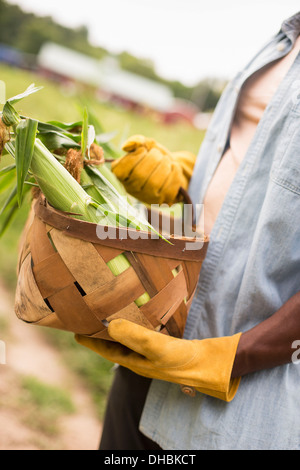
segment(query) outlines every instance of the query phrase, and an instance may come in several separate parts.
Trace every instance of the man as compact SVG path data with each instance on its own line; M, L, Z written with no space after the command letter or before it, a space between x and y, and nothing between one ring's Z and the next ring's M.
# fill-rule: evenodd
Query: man
M281 29L227 87L218 105L199 154L188 191L195 203L204 203L204 224L206 233L210 235L210 245L201 271L198 288L189 314L184 340L170 338L123 321L111 322L110 334L123 345L77 338L79 342L122 366L118 370L108 405L101 449L179 449L288 450L300 448L299 394L300 374L299 358L300 330L300 89L300 16L299 12L283 23ZM136 171L126 165L130 152L114 170L123 181L129 183Z

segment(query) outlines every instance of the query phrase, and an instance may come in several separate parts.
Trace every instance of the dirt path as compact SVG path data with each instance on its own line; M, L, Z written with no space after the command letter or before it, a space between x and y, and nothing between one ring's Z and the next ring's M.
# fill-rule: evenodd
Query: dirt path
M63 364L59 352L46 342L38 328L27 326L16 318L13 311L13 299L0 283L0 317L9 323L2 336L0 327L0 339L6 343L6 365L0 365L0 450L97 450L101 431L101 424L96 417L95 407L90 396L83 383ZM31 426L26 426L22 417L22 411L14 399L17 392L18 377L26 375L33 376L43 383L56 386L71 391L71 398L76 408L76 413L63 416L59 423L59 435L50 438L42 435Z

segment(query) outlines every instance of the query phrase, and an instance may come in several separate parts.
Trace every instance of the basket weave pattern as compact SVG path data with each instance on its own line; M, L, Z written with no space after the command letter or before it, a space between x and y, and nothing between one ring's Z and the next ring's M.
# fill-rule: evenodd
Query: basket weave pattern
M110 241L94 239L90 241L84 240L78 235L68 233L69 226L53 226L51 215L59 216L57 212L39 202L38 207L43 209L43 217L36 211L28 225L19 261L19 272L15 306L16 315L25 322L60 329L92 337L110 340L107 330L108 323L115 318L126 318L147 328L178 337L182 337L188 312L197 283L206 248L205 243L202 255L195 261L169 257L165 254L158 256L156 247L154 256L147 250L132 251L131 241L124 240ZM106 264L120 254L125 255L132 266L118 276L114 275ZM147 291L151 300L139 309L134 301ZM162 240L151 240L152 246L164 246ZM74 227L82 222L72 219Z

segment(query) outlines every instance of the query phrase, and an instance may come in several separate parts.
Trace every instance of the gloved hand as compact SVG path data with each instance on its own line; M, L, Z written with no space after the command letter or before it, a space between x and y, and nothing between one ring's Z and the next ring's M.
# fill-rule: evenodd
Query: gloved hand
M118 364L131 370L137 374L149 378L156 379L193 387L200 392L230 402L234 397L240 384L240 378L231 380L231 373L241 333L228 337L199 340L187 340L170 337L154 331L149 330L126 320L119 319L111 322L108 329L110 335L116 342L88 338L80 335L75 336L77 342L94 351L106 359Z
M131 137L124 145L123 150L128 153L119 159L112 163L112 171L124 185L127 192L142 202L149 204L161 204L165 203L171 205L181 200L179 192L180 188L187 190L196 160L196 155L186 151L173 153L152 139L147 138L141 135Z

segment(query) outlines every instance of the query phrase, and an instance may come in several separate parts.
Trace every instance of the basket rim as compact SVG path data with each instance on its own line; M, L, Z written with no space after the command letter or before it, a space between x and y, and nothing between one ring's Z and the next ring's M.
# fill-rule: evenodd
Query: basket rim
M90 243L102 245L123 250L147 254L158 257L187 261L202 262L206 255L209 242L209 237L204 235L203 239L184 237L176 237L172 235L168 237L169 243L160 238L151 238L151 232L140 231L141 237L134 239L135 230L124 227L114 228L88 222L73 218L71 213L65 213L52 207L43 195L40 195L34 206L35 215L45 223L62 232L66 235L72 238L77 238ZM105 232L110 229L114 230L115 238L100 239L97 234L97 227L101 227Z

